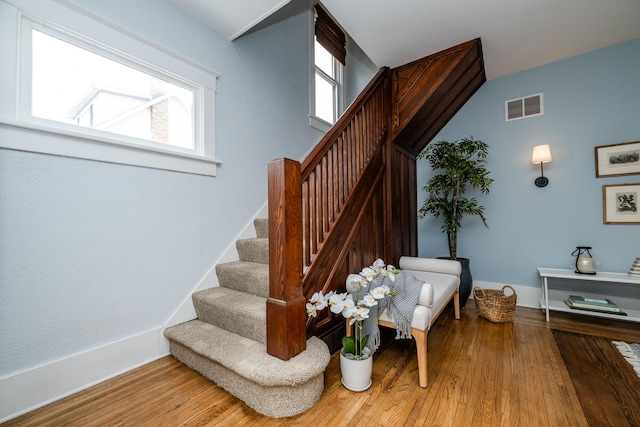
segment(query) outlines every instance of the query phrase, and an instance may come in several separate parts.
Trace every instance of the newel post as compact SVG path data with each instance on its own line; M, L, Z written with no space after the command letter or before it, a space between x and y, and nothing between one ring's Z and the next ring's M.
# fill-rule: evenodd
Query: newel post
M306 326L305 299L302 288L302 212L301 189L301 167L299 162L288 159L279 159L270 162L268 166L269 281L269 297L267 301L267 353L286 361L306 349Z

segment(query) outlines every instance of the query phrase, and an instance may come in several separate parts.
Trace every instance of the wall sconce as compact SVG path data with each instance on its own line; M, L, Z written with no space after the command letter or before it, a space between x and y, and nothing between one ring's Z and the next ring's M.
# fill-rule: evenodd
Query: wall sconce
M549 145L548 144L544 144L533 147L532 164L540 164L541 172L541 176L535 179L535 185L538 187L544 187L548 184L548 180L543 174L543 163L548 163L552 161Z

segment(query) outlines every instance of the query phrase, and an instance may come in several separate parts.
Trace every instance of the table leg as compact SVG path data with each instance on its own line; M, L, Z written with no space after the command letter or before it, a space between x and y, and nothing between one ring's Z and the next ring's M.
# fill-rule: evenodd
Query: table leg
M546 321L549 322L549 305L548 290L548 286L547 277L543 277L543 288L545 303L546 317Z

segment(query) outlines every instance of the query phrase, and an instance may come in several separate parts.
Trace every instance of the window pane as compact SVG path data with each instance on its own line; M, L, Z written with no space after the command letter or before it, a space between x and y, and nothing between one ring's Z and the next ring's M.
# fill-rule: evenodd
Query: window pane
M315 84L315 115L329 123L334 123L335 117L334 109L335 107L334 85L323 78L323 77L316 73Z
M183 148L194 149L193 124L193 91L180 87L36 30L33 30L32 116L97 129Z
M316 39L315 44L315 65L323 71L328 75L335 79L334 66L333 68L334 58Z

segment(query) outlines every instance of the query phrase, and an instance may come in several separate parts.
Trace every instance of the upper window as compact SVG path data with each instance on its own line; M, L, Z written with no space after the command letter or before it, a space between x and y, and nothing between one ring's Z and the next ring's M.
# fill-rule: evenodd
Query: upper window
M338 115L339 101L339 92L341 81L341 65L316 39L314 52L315 60L315 116L331 124L335 123Z
M19 142L0 142L0 147L10 148L207 175L215 175L217 161L214 154L213 119L216 75L169 52L160 50L131 34L126 34L91 17L48 0L35 0L39 5L37 15L19 9L22 2L29 7L34 0L16 0L17 8L1 2L2 23L10 22L16 31L11 28L0 29L0 36L13 40L16 59L0 66L1 88L15 95L15 103L7 102L0 105L0 121L6 126L39 130L38 137L51 139L43 143L35 138L22 138ZM79 146L78 141L92 145L91 149ZM48 16L54 16L63 22L51 22ZM72 138L51 138L51 134ZM7 40L0 47L9 47Z
M312 125L326 131L336 121L340 114L343 106L344 93L343 80L343 70L346 54L346 38L344 33L340 28L320 6L316 4L315 11L315 32L313 54L314 62L312 118L317 120L312 120Z

